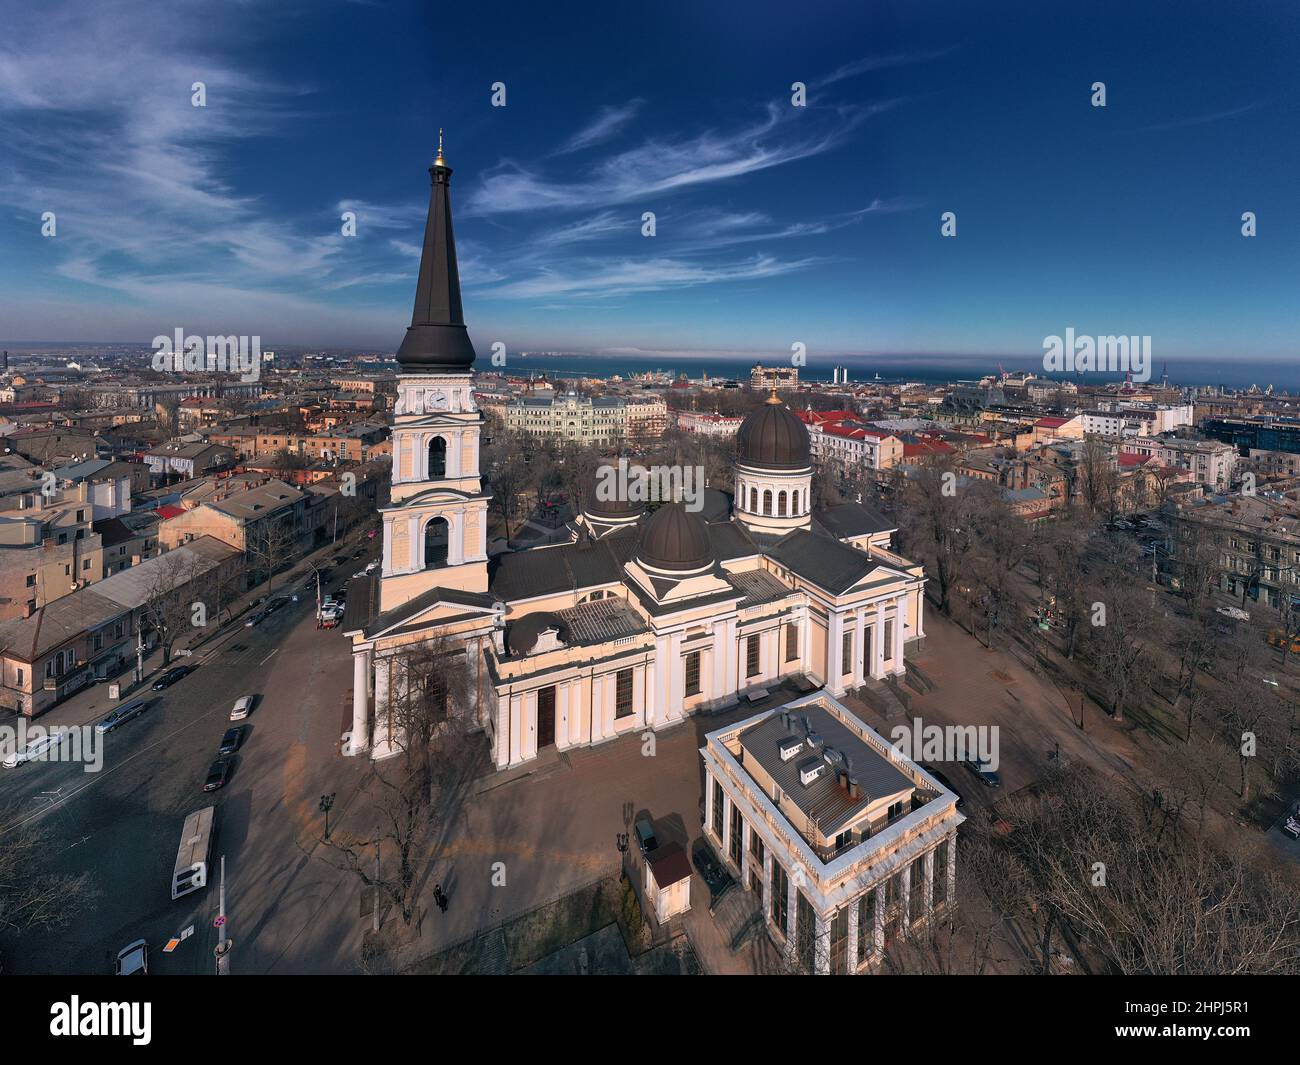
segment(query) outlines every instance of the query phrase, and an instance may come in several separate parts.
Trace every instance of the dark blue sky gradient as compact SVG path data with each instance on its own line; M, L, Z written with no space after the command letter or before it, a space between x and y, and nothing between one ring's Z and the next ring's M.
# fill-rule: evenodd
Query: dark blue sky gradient
M619 353L748 351L778 356L800 340L815 360L851 353L1033 356L1052 332L1151 334L1156 362L1295 360L1300 319L1300 210L1296 198L1300 17L1295 6L1272 3L522 4L193 4L164 26L155 4L107 2L97 21L40 19L3 0L21 31L0 47L0 263L0 336L36 340L143 340L176 327L262 334L265 342L395 347L408 317L436 127L446 127L468 320L477 344ZM361 204L358 238L337 238L340 206ZM207 72L209 107L170 109ZM97 72L91 53L131 57L120 69ZM59 237L41 239L39 214L58 212ZM809 84L809 107L788 106L792 81ZM1240 214L1258 212L1259 237L1242 238ZM957 238L940 238L939 215L957 213ZM492 82L506 82L508 107L489 106ZM1106 82L1108 107L1090 107L1090 85ZM658 236L640 236L642 211L657 213ZM605 114L605 135L573 143ZM720 172L681 180L697 164Z

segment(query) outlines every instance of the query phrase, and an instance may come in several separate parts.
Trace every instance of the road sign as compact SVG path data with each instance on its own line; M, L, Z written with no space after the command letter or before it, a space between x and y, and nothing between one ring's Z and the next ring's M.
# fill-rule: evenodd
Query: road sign
M179 945L181 941L179 938L174 937L169 939L163 950L164 953L169 953L174 951Z
M213 923L215 928L220 928L225 924L227 919L224 914L216 917Z

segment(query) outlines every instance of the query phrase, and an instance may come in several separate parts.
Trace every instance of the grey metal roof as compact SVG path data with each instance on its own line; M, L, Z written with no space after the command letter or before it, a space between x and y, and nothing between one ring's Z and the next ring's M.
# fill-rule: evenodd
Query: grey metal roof
M752 570L737 573L723 572L724 579L734 587L746 595L740 604L742 608L782 599L792 594L792 590L771 574L765 570Z
M587 644L628 637L649 631L641 619L621 597L614 596L555 612L555 616L568 626L569 638L567 642L575 644Z
M795 530L769 549L767 553L796 573L832 594L840 594L849 589L878 565L869 555L829 536L818 536L805 530Z
M744 753L743 763L756 762L796 806L815 823L823 835L832 836L865 810L870 803L883 797L913 789L913 781L850 729L833 712L815 704L808 704L793 711L790 729L786 728L778 711L740 734L740 744ZM812 784L806 787L800 782L800 767L816 758L825 761L821 752L830 747L848 756L850 771L859 783L861 794L855 800L837 783L833 767L828 766ZM792 735L804 741L802 750L788 761L782 761L779 748L782 741ZM813 733L820 737L821 746L813 751L806 738L801 716L805 716Z
M872 507L858 503L846 503L816 511L814 516L826 529L838 538L852 537L888 531L894 531L897 527L897 523L889 520Z

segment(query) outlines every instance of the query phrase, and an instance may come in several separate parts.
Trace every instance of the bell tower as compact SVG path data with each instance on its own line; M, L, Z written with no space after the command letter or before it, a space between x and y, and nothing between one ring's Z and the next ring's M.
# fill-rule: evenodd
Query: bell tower
M379 611L391 610L435 587L485 593L488 587L486 541L488 495L480 481L479 448L482 417L473 399L472 366L476 355L464 323L452 223L449 188L452 169L445 164L440 130L438 153L430 169L431 193L412 320L396 356L400 369L392 439L393 453L391 504L382 511L384 536Z

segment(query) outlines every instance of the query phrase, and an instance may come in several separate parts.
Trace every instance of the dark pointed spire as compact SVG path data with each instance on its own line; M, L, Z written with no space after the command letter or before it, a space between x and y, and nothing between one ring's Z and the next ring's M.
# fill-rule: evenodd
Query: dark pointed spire
M464 373L470 370L476 356L464 324L450 204L449 185L452 170L444 162L440 129L437 157L429 169L432 186L412 321L397 353L397 360L402 370L415 373Z

